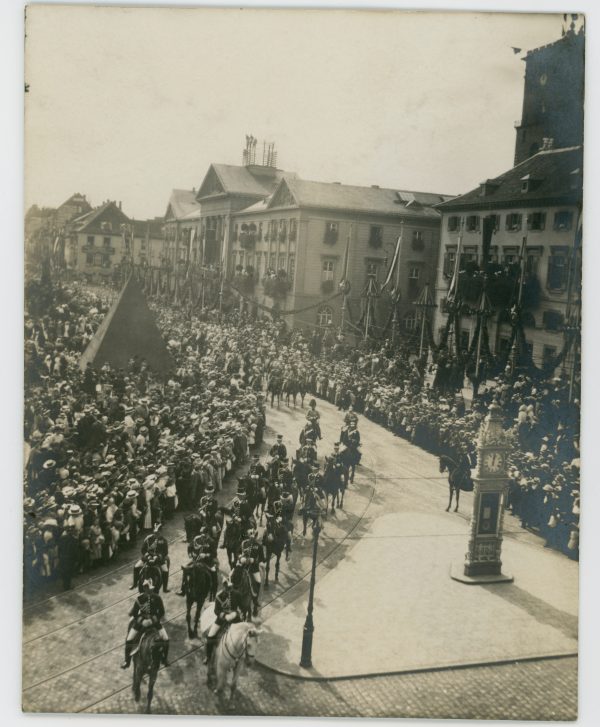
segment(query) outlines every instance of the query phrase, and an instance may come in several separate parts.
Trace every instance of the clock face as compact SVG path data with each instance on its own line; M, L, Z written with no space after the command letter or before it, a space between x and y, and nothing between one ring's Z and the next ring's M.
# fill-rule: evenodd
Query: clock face
M539 83L543 86L546 85L548 78L547 74L546 73L542 73L539 79Z
M489 452L484 455L483 460L483 464L486 470L491 473L498 473L502 471L504 466L504 457L502 453L498 452Z

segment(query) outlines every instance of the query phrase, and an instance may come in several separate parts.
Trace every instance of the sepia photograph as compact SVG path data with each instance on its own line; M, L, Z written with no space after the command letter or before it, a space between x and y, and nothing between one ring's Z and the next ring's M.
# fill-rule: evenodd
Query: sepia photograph
M24 119L23 274L11 272L24 292L22 412L12 412L23 453L18 520L22 545L21 709L24 713L569 721L578 720L581 463L583 217L586 14L579 12L497 12L347 8L167 7L32 4L24 7Z

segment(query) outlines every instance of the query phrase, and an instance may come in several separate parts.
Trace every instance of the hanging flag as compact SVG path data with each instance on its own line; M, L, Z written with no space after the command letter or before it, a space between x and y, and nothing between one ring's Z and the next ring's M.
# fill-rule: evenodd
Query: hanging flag
M447 294L447 302L453 302L457 296L459 284L460 263L462 252L462 234L459 236L453 274Z
M55 255L57 254L60 242L60 235L57 235L54 242L53 249L53 254Z
M381 291L385 290L392 280L396 272L396 269L399 263L400 251L402 240L403 233L402 230L398 238L393 258L385 280L381 287Z
M347 239L342 268L342 273L341 284L346 283L348 276L349 249L350 245L350 234L349 232Z

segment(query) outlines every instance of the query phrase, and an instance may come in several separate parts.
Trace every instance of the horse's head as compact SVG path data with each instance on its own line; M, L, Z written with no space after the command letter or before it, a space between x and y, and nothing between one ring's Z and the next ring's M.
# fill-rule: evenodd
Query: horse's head
M441 473L445 472L448 466L448 464L445 458L441 456L439 458L439 472Z
M249 665L253 663L256 657L256 653L258 641L258 638L262 631L256 624L248 624L247 638L246 639L245 654L246 664Z

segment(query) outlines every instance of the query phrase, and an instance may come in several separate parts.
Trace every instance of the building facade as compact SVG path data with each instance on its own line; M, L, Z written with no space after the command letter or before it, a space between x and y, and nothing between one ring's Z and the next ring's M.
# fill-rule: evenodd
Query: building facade
M67 269L82 275L91 282L103 282L117 274L123 265L135 264L144 266L159 258L163 245L162 223L157 220L133 221L122 211L121 204L113 201L107 201L98 207L68 223L65 230L65 261Z
M364 311L366 286L370 278L382 284L395 252L398 238L402 232L399 256L400 317L404 328L413 329L417 321L413 304L425 283L434 281L438 253L440 216L433 206L450 198L442 195L307 181L283 176L272 195L235 214L232 220L230 270L237 285L257 302L284 310L302 311L286 318L291 323L319 326L340 325L342 297L333 298L344 279L350 283L345 322L359 330ZM391 301L383 296L377 306L380 324L390 309Z
M438 208L441 213L441 254L436 283L435 331L440 338L447 324L446 300L456 266L456 255L460 252L457 296L464 302L458 334L463 351L472 344L477 322L476 310L479 304L485 275L488 295L493 311L488 323L490 349L494 353L506 353L512 336L510 309L515 305L520 291L526 344L537 367L543 367L562 349L564 329L570 311L576 303L580 264L579 251L582 197L583 149L579 147L543 150L496 178L487 180L476 189L442 204ZM484 260L484 242L486 227L488 236L485 246L487 254ZM523 253L525 266L522 272L519 256Z

